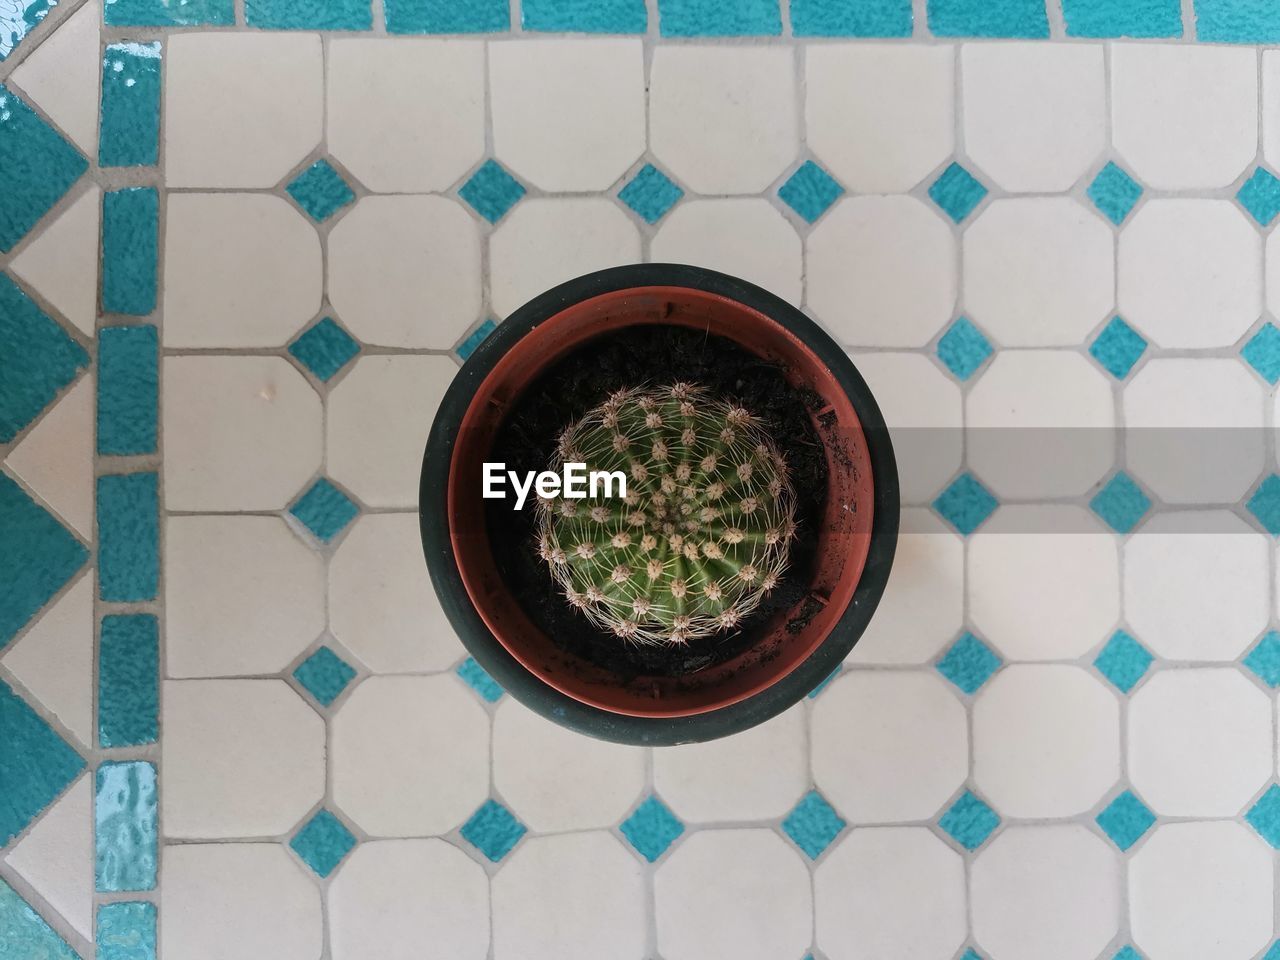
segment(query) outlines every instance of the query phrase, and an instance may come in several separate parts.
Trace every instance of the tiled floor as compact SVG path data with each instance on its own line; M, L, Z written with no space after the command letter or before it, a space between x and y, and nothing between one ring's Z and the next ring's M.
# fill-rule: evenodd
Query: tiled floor
M802 960L1276 960L1278 565L1280 478L1273 432L1280 365L1280 49L1280 13L1246 0L951 0L523 1L303 0L0 0L0 886L0 957L160 960ZM580 272L638 260L697 262L748 278L801 305L850 350L895 428L906 510L897 563L883 605L848 664L800 705L757 729L711 744L652 751L591 741L540 720L466 657L428 588L416 526L418 464L433 412L461 359L527 297Z

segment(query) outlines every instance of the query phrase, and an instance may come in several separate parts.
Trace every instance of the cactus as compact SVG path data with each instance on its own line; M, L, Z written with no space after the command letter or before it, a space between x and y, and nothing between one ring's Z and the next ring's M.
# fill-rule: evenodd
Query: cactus
M584 499L540 498L538 550L571 606L622 639L639 643L681 643L733 629L775 588L786 567L795 530L795 500L785 461L762 422L743 408L715 398L700 386L680 382L661 389L638 388L619 391L562 432L550 470L560 471L565 463L585 463L588 471L624 471L627 497L605 497L602 489Z

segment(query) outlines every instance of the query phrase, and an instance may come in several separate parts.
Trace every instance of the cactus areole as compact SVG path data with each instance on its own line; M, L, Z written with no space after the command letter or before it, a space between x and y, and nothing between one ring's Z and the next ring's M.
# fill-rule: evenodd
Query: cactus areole
M444 611L473 657L513 696L554 721L593 736L621 742L663 744L712 739L758 724L798 701L836 670L864 630L884 589L896 544L899 492L892 448L875 400L845 353L795 308L746 282L699 268L657 264L615 268L562 284L509 316L473 353L443 399L427 442L421 478L420 517L428 568Z

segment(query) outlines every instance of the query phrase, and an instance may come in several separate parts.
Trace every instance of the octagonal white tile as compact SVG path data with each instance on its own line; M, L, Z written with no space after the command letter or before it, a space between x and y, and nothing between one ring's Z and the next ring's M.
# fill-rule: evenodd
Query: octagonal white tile
M1080 960L1097 957L1116 933L1120 920L1120 866L1117 853L1106 842L1079 824L1010 826L978 854L971 868L971 906L974 938L990 960L1020 960L1029 956L1042 960Z
M1091 210L1071 197L999 198L988 205L964 231L963 244L964 307L971 317L1004 346L1073 346L1081 343L1107 316L1114 306L1114 238L1110 226Z
M871 957L951 957L965 939L968 926L963 858L926 827L879 827L854 830L814 870L816 944L830 960L860 960Z
M898 671L852 671L837 678L814 704L811 717L812 772L817 786L846 819L857 823L899 822L931 818L962 783L968 771L968 734L964 708L942 679L931 673Z
M325 789L325 724L282 679L226 680L176 680L163 682L161 754L165 788L159 792L165 837L209 839L271 837L289 832L322 797ZM165 888L170 880L166 865Z
M757 193L763 191L794 161L799 147L794 50L783 46L714 46L665 44L654 47L650 72L649 103L650 148L659 161L690 189L701 194Z
M267 347L283 345L320 310L322 290L321 249L317 233L303 215L282 198L264 194L230 193L174 193L166 199L162 339L167 347Z
M404 348L449 349L478 318L481 310L480 239L475 219L456 201L440 196L396 196L365 196L333 227L328 240L328 291L333 308L356 337L365 343Z
M332 790L334 802L361 828L373 836L440 835L460 825L487 798L489 786L489 719L475 697L449 673L425 677L376 676L365 680L348 696L331 722Z
M770 829L735 829L700 832L686 839L658 869L653 882L658 948L665 960L702 960L714 956L734 957L738 960L770 960L777 957L801 956L812 940L813 906L808 872L798 853Z
M327 69L327 141L329 152L373 192L443 192L481 159L485 151L484 46L481 42L457 39L331 37L329 43Z
M1155 654L1174 659L1197 660L1233 660L1246 650L1266 626L1269 615L1268 539L1228 511L1198 511L1159 515L1146 522L1123 546L1125 615L1136 636Z
M854 346L919 347L929 342L953 315L956 298L956 246L953 233L940 215L915 198L904 196L858 196L838 201L807 237L807 305L840 342Z
M1020 818L1064 817L1087 812L1120 778L1120 729L1119 704L1111 690L1087 670L1077 666L1013 664L998 673L978 692L973 711L974 782L1002 815Z
M285 507L319 468L322 451L320 398L294 366L279 357L251 356L169 356L162 361L164 454L163 471L165 505L169 510L192 511L275 510Z
M164 60L164 173L169 187L267 188L275 185L319 144L323 135L323 56L319 34L198 32L178 33L168 39Z
M855 44L807 44L804 48L806 141L822 165L850 191L869 194L907 192L952 154L954 146L953 51L949 45L926 46L859 42Z
M1039 505L1002 507L969 541L969 615L977 629L1009 658L1021 660L1075 659L1094 647L1116 626L1120 611L1120 569L1115 537L1082 507Z
M1137 211L1119 236L1117 297L1119 309L1125 319L1159 346L1174 348L1226 347L1234 344L1255 323L1262 309L1262 239L1254 224L1242 210L1226 199L1163 198L1150 200Z
M643 749L588 738L546 720L509 696L496 709L493 724L493 785L517 818L535 830L546 832L607 827L621 820L645 788L645 759Z
M324 561L277 517L245 516L177 516L166 520L164 564L165 611L165 665L168 676L179 678L271 674L281 671L315 640L325 628Z

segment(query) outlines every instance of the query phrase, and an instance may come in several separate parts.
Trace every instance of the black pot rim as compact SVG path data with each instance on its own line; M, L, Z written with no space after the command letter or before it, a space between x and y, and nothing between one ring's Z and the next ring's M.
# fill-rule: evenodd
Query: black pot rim
M840 666L866 628L885 589L897 543L900 506L896 463L888 431L871 391L843 349L813 321L782 299L748 282L704 268L689 265L653 263L615 267L572 279L534 298L503 321L474 351L451 383L437 411L425 449L420 478L419 517L423 547L432 582L447 618L473 659L518 701L554 722L584 734L613 742L652 746L707 741L745 730L769 719L800 701ZM847 609L815 651L786 676L745 700L708 712L682 717L637 717L619 714L585 704L551 687L521 665L490 632L473 605L463 583L452 548L445 496L455 436L476 390L497 363L525 334L568 306L610 292L648 285L686 287L724 296L765 314L800 339L829 369L848 396L863 426L872 468L874 503L871 537L866 564Z

